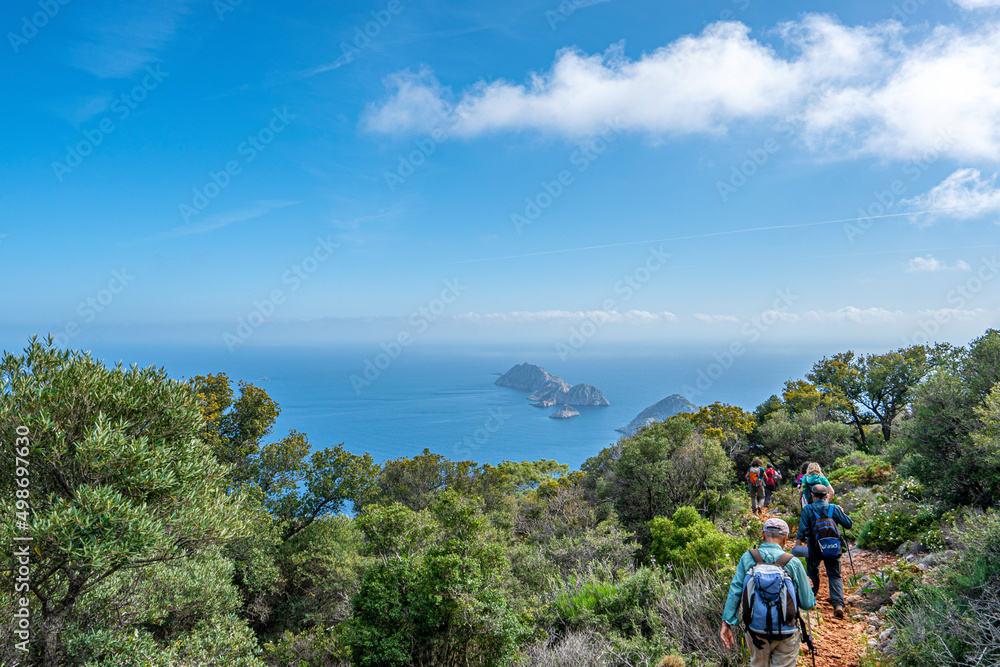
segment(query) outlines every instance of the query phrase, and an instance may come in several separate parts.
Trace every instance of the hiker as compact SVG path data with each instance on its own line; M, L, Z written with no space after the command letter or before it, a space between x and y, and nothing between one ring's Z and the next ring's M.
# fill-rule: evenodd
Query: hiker
M752 549L743 554L731 583L724 610L720 636L727 649L732 649L736 642L733 628L740 623L736 610L742 605L743 631L750 654L750 667L794 667L798 661L800 638L796 623L799 617L798 609L809 610L815 606L815 599L800 561L783 550L789 535L789 525L781 519L771 518L764 523L762 534L763 541L758 549Z
M845 546L838 527L851 528L853 523L850 517L837 505L832 505L827 501L832 491L825 485L815 485L811 490L813 502L803 509L797 534L797 545L808 545L807 568L808 576L812 583L812 593L819 594L819 571L820 563L825 564L830 594L830 601L834 608L835 618L844 618L844 597L840 557Z
M751 498L751 511L756 514L763 507L765 494L764 485L764 476L765 470L760 459L753 459L745 477Z
M823 475L820 465L814 462L810 462L807 467L806 472L801 481L801 505L803 509L812 502L811 493L811 489L817 485L821 485L829 487L829 495L831 500L833 496L833 488L830 484L829 480Z
M764 474L765 490L765 498L764 503L765 507L770 507L772 494L776 490L779 483L782 478L781 472L774 468L773 463L768 463Z

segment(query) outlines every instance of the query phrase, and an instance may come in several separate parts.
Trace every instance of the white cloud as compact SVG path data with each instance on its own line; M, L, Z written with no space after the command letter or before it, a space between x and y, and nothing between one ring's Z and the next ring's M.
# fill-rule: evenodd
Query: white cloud
M907 272L934 272L954 270L965 271L971 270L971 267L963 260L958 260L955 264L950 266L945 262L940 260L929 254L923 257L915 257L909 260L907 267Z
M934 310L923 310L918 312L918 316L922 319L933 319L939 322L947 322L952 319L967 320L987 315L988 311L982 308L972 310L964 309L942 308Z
M503 81L475 84L455 103L427 69L415 74L404 72L386 81L394 91L388 101L370 110L367 126L379 132L428 131L443 124L449 112L461 113L454 130L465 137L503 129L538 129L570 134L592 133L614 119L625 128L656 133L722 132L735 120L762 118L781 113L802 101L808 87L826 81L843 80L864 74L878 48L877 30L846 27L827 17L809 16L799 24L783 26L782 37L802 52L797 59L784 60L770 46L749 38L749 27L737 22L720 22L707 26L701 35L683 37L636 60L625 58L621 42L602 54L589 55L573 48L560 51L549 73L530 75L527 85Z
M620 43L603 54L588 54L576 49L560 50L548 72L530 74L525 83L505 81L479 82L457 96L437 81L429 70L399 73L386 81L392 92L387 100L370 108L364 121L369 129L383 133L427 132L440 127L465 137L506 130L535 130L573 136L596 133L609 124L658 137L704 133L723 133L738 123L790 120L808 146L818 151L896 157L919 157L931 152L965 158L1000 159L1000 24L994 22L968 29L939 27L914 43L906 43L904 28L892 21L866 26L845 26L830 16L806 15L801 20L782 24L774 31L791 55L782 55L767 43L751 37L749 28L738 22L711 23L700 35L684 36L636 59L627 58Z
M954 27L939 26L922 42L909 46L888 46L881 56L895 63L888 77L865 84L830 90L806 111L806 139L814 147L833 144L854 145L850 152L903 158L948 155L961 159L974 158L998 159L1000 154L1000 29L995 22L966 33Z
M789 322L796 322L800 320L800 316L796 314L778 310L770 309L763 312L757 317L763 321L772 321L770 320Z
M663 321L676 321L676 316L672 313L668 312L658 313L640 310L631 310L625 313L625 319L631 324L645 324Z
M997 173L988 179L983 179L979 170L965 167L954 172L939 184L927 192L911 199L903 200L903 204L909 205L918 210L940 209L948 211L936 215L965 219L977 217L987 214L1000 212L1000 187L997 187Z
M1000 7L1000 0L954 0L955 4L964 9L971 10Z
M904 316L903 312L898 310L894 311L876 307L862 309L852 306L848 306L835 311L809 311L804 315L807 320L818 322L831 322L835 323L844 322L858 323L891 322L898 320Z
M712 315L701 313L697 313L693 316L704 323L713 324L728 322L737 323L740 321L738 317L731 315Z

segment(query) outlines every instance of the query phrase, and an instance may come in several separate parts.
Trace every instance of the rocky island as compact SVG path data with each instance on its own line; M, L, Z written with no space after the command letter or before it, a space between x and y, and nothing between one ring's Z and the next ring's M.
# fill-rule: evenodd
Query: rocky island
M581 414L576 409L569 405L565 405L560 410L548 416L549 418L556 419L566 419L578 416Z
M646 426L658 421L663 421L677 414L685 412L698 412L698 407L679 394L674 394L643 410L628 425L621 427L616 430L627 435L631 435Z
M592 385L584 384L571 385L540 367L526 362L515 366L496 380L496 385L529 392L528 400L536 407L550 407L558 405L608 406L610 404L601 391ZM569 408L573 414L569 414L567 410L561 410L551 416L557 418L568 418L580 414L575 409ZM563 416L557 416L564 412L568 413Z

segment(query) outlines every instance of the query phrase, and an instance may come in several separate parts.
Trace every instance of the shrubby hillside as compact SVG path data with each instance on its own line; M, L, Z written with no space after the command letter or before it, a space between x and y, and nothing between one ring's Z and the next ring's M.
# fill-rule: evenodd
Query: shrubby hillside
M887 566L850 578L852 611L871 636L862 663L871 666L987 665L1000 663L1000 521L995 509L1000 480L1000 333L991 329L967 347L921 346L868 356L847 352L817 361L806 377L792 380L752 412L718 403L653 424L595 454L577 471L550 460L488 464L451 460L427 450L381 464L338 445L314 451L305 433L272 434L280 406L261 388L214 373L180 383L161 370L104 366L83 352L61 351L38 339L0 362L0 430L9 449L27 431L22 453L2 458L3 512L3 577L0 595L0 662L55 666L454 666L587 667L744 665L743 653L722 648L718 632L727 585L740 554L758 541L762 517L752 515L741 475L754 457L770 461L791 480L806 460L821 463L856 526L847 536ZM769 509L795 525L800 510L787 483ZM17 586L23 535L30 535L30 591ZM18 649L22 598L30 614L26 654Z

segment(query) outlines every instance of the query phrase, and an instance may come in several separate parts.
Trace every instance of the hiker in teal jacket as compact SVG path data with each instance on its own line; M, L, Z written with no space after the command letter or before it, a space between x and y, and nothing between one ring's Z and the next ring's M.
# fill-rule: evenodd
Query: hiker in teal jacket
M812 592L817 595L819 588L819 568L821 562L825 564L829 585L830 599L836 618L843 618L845 601L841 573L841 563L839 558L824 558L816 541L814 530L818 518L832 518L836 523L845 528L852 528L853 522L839 506L829 504L828 499L829 488L822 485L815 485L812 490L813 502L802 510L797 537L798 544L808 544L807 571L809 578L812 582ZM842 539L841 548L846 548L846 544Z
M812 502L811 493L811 489L816 485L822 485L830 487L830 499L833 495L833 490L829 481L823 474L820 465L814 462L809 463L805 474L801 480L801 505L803 508Z
M746 632L746 643L751 655L751 667L795 667L799 655L800 635L796 631L790 637L771 641L753 636ZM725 646L731 649L736 645L733 628L739 624L738 611L747 571L756 563L749 550L741 558L731 583L723 614L723 620L720 636ZM789 535L789 527L785 521L775 518L766 520L762 533L763 541L758 550L766 563L773 563L785 553L784 547ZM809 585L805 570L799 560L793 558L784 567L790 576L795 587L800 609L807 611L815 607L815 597Z

